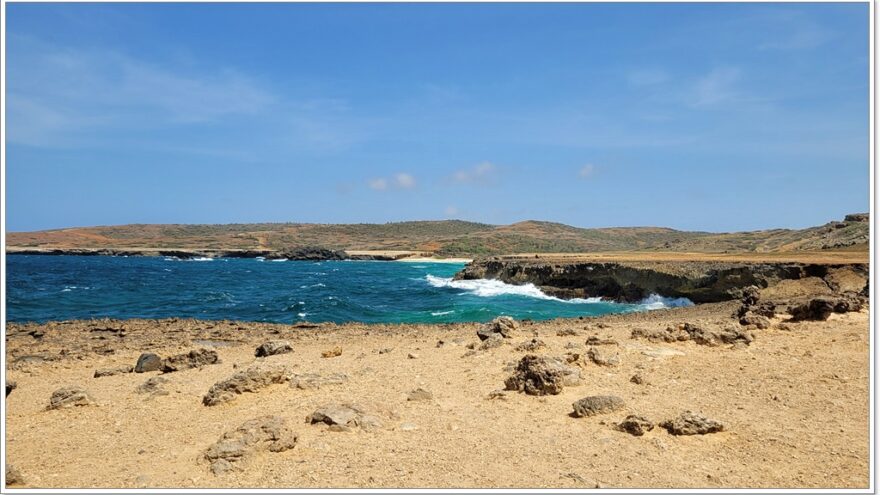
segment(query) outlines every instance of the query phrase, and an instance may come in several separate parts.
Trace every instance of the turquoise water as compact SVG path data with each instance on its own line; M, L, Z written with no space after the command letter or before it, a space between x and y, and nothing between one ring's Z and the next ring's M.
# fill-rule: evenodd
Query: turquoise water
M670 301L655 297L640 304L617 304L592 299L565 301L547 296L531 285L515 286L491 280L453 281L452 276L464 266L456 263L325 261L265 261L258 259L212 259L181 260L172 258L83 256L39 256L7 255L7 320L12 321L42 321L107 317L116 318L151 318L184 317L289 323L300 321L420 322L431 323L473 321L487 321L499 315L538 320L559 317L595 316L604 314L645 310L688 303L683 300Z

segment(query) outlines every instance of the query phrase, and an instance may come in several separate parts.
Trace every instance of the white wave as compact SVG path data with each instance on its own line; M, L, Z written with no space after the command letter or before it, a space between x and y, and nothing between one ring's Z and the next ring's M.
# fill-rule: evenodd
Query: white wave
M448 310L450 311L445 311L431 312L431 315L434 316L438 316L450 314L456 312L453 310Z
M303 312L299 312L301 313L297 313L297 316L304 319L306 317L307 313Z
M311 288L326 287L326 285L322 283L315 283L317 284L307 285L301 285L300 288L303 289Z
M601 298L578 298L565 300L545 294L533 284L514 285L491 279L463 280L454 280L450 278L437 277L429 274L425 278L429 284L435 287L447 287L459 289L480 297L492 297L504 295L517 295L574 304L593 303L601 302Z
M192 258L188 261L194 261L198 262L205 261L212 261L215 259L208 257L194 257L196 258Z
M693 302L686 298L670 298L661 296L657 294L652 294L647 297L638 303L642 310L653 310L671 308L694 306Z
M276 262L284 262L289 260L285 258L281 258L279 259L273 259L269 261Z

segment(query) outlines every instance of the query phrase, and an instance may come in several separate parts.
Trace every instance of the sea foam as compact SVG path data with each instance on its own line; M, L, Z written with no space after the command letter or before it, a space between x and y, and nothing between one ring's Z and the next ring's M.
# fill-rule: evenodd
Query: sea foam
M573 304L584 304L608 302L599 297L563 299L545 294L533 284L514 285L505 283L499 280L490 279L458 280L433 276L429 274L425 278L431 286L440 288L444 287L460 289L478 297L493 297L505 295L516 295ZM652 310L679 307L694 306L693 302L686 298L670 298L652 294L636 304L640 310Z

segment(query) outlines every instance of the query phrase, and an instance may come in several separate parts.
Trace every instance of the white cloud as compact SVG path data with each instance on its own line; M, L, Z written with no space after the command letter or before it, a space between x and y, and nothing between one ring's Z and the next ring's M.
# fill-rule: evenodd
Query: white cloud
M379 191L383 191L388 189L388 183L387 179L381 178L376 178L368 181L368 185L371 189Z
M579 170L578 175L580 178L585 179L592 177L595 171L595 166L592 164L586 164Z
M414 176L408 173L401 172L396 174L391 178L380 177L371 179L367 182L369 188L378 191L384 191L392 189L412 189L416 187L417 182Z
M444 211L445 215L448 217L453 217L459 214L459 210L457 207L453 206L448 206Z
M416 186L416 182L415 178L411 175L407 173L398 173L395 177L395 182L397 187L405 189L411 189Z
M493 164L489 162L483 162L470 169L460 170L455 172L452 177L453 182L462 184L489 185L495 183L497 172L497 167Z

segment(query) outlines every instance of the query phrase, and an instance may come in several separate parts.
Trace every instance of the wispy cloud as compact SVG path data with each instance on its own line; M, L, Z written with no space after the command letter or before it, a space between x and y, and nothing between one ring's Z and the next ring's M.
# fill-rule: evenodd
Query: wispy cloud
M378 191L385 191L391 189L412 189L416 187L417 182L414 176L408 173L400 172L390 178L380 177L371 179L367 181L368 188Z
M460 212L458 208L455 206L450 205L445 208L444 213L446 217L453 217L457 216Z
M497 180L497 173L498 167L490 162L483 162L470 169L464 169L456 171L452 176L452 181L459 184L479 185L482 186L495 184Z
M698 79L694 85L689 96L689 102L692 106L699 107L708 107L730 102L741 96L736 86L741 77L741 72L738 68L732 67L720 67L712 70L708 73Z
M578 177L582 179L589 179L594 175L596 167L592 164L587 164L582 166L578 172Z

